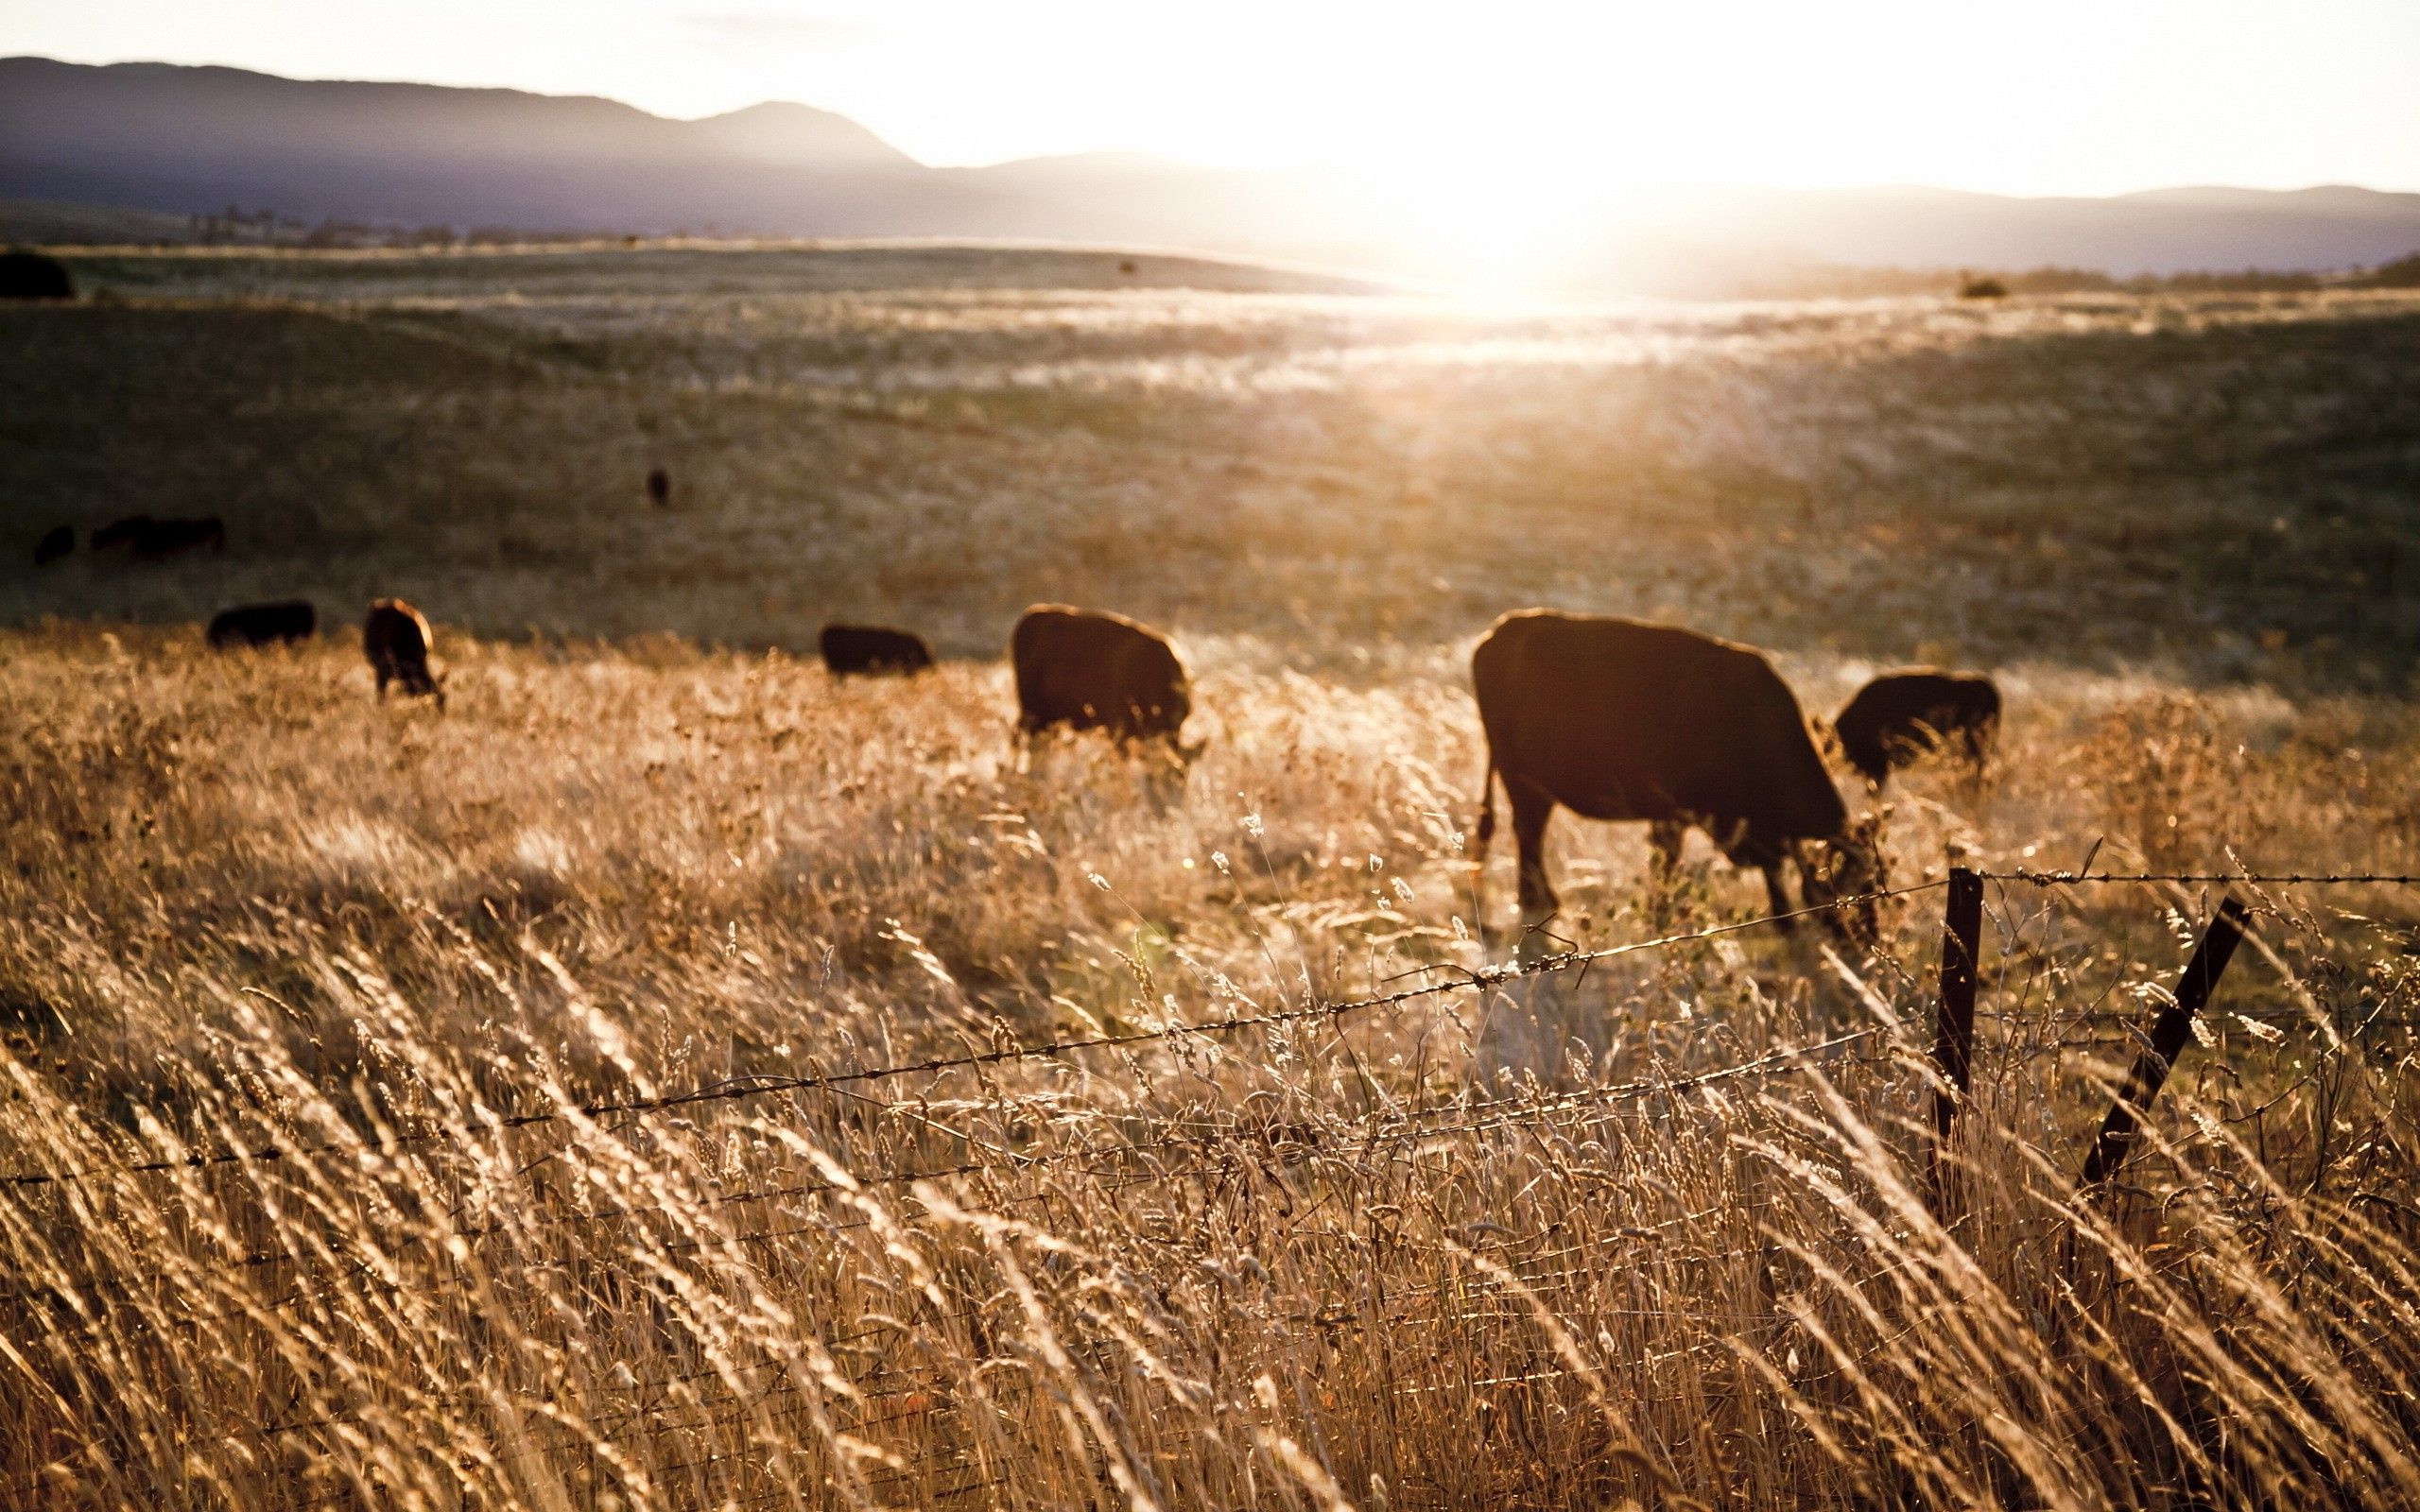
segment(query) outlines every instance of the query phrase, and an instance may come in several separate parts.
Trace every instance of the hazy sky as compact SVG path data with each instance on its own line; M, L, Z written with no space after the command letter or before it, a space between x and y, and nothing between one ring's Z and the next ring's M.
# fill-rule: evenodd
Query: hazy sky
M1404 184L1487 184L1507 195L1551 184L1692 180L1833 184L1913 181L2019 193L2101 193L2191 182L2288 187L2331 181L2420 190L2420 0L2055 0L1981 5L1966 0L1664 0L1651 4L1347 4L1315 0L0 0L0 50L83 60L216 61L302 77L402 78L608 95L683 117L784 97L847 112L915 156L942 164L1115 147L1235 164L1343 163Z

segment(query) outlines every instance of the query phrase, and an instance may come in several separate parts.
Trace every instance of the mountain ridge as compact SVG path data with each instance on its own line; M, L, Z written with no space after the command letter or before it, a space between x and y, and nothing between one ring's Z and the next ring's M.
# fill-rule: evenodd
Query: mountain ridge
M183 215L268 206L297 219L596 233L694 232L798 236L941 236L1115 242L1354 263L1389 272L1435 272L1443 256L1398 208L1333 171L1204 167L1132 151L1073 153L968 167L926 165L844 114L778 100L684 121L600 96L377 80L293 79L224 65L86 64L19 56L0 60L0 198ZM2420 196L2329 183L2282 191L2190 184L2108 197L2011 197L1911 184L1834 189L1696 188L1625 222L1603 217L1583 240L1547 258L1560 283L1650 289L1705 282L1704 268L1761 266L2082 267L2121 277L2262 267L2308 273L2376 265L2420 250Z

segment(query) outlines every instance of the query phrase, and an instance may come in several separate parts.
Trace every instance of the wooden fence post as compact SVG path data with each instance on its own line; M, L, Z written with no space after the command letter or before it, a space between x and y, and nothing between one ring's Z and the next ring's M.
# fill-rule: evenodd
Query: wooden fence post
M2173 1002L2163 1008L2152 1027L2149 1045L2139 1050L2124 1085L2102 1124L2080 1177L2079 1190L2091 1189L2116 1174L2128 1155L2143 1116L2160 1091L2188 1038L2194 1018L2207 1004L2250 920L2249 910L2230 892L2194 952L2175 990Z
M1941 961L1936 1039L1932 1056L1942 1082L1935 1094L1928 1177L1929 1204L1936 1219L1946 1223L1951 1215L1953 1183L1947 1160L1956 1113L1970 1092L1983 878L1970 868L1953 867L1949 875Z

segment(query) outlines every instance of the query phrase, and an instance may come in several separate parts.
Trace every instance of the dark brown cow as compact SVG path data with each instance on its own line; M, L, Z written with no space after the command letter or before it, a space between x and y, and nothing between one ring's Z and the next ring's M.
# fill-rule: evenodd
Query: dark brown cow
M260 646L274 643L294 644L311 639L317 632L316 608L308 601L292 600L238 606L221 611L211 620L205 636L210 646L219 649Z
M217 517L155 519L147 514L119 519L93 532L92 550L98 552L124 545L132 560L153 561L204 549L218 555L225 549L226 534L223 521Z
M72 554L75 548L75 530L70 526L62 524L54 527L40 538L35 549L34 559L37 567L43 567Z
M121 546L131 547L137 537L154 527L157 522L147 513L120 518L92 531L89 541L89 550L98 553Z
M1488 775L1477 833L1481 862L1494 829L1493 781L1502 780L1519 846L1520 905L1533 919L1559 906L1545 869L1542 841L1557 804L1594 820L1649 822L1660 871L1669 871L1689 825L1703 827L1734 863L1762 870L1774 915L1792 912L1778 871L1785 859L1797 863L1809 907L1873 887L1880 872L1870 823L1852 824L1794 696L1761 652L1690 631L1625 619L1528 610L1501 618L1473 653L1473 681L1488 745Z
M1832 725L1843 756L1878 791L1892 773L1941 746L1956 742L1979 773L1988 761L2001 714L2001 695L1988 676L1914 668L1881 675L1869 681L1841 710Z
M645 479L646 491L650 501L659 508L668 507L671 494L671 481L666 470L659 466L650 469Z
M390 681L400 682L406 695L433 696L441 712L445 706L445 696L427 662L433 644L433 634L425 618L410 604L400 599L381 598L372 602L364 624L363 647L376 676L378 695L383 700Z
M924 640L911 632L889 627L834 623L824 626L819 635L819 651L827 669L837 676L897 674L909 674L931 668L934 660Z
M1117 614L1046 604L1027 610L1014 627L1010 647L1020 708L1019 733L1028 738L1055 726L1110 731L1122 745L1163 738L1181 761L1190 761L1201 747L1182 745L1178 735L1191 710L1188 676L1169 643L1156 631Z

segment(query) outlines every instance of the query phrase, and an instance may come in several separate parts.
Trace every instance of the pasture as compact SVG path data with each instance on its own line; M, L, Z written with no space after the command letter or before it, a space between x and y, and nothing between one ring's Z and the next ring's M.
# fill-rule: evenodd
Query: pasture
M1987 887L1977 1080L1954 1231L1925 1208L1922 1138L1945 869L2420 871L2420 563L2408 559L2420 477L2419 299L2335 294L1483 310L1276 269L1109 253L903 247L451 254L74 253L82 304L0 311L0 1177L65 1177L0 1187L0 1503L255 1507L2271 1505L2401 1506L2420 1498L2413 891L2391 885L2243 887L2256 922L2118 1185L2088 1204L2072 1190L2094 1124L2221 892L2208 885ZM1990 776L1935 762L1893 780L1882 939L1749 928L1762 891L1694 839L1674 897L1650 898L1641 833L1556 819L1554 948L1694 936L1568 971L1480 980L1515 956L1511 845L1469 866L1481 760L1465 662L1496 613L1530 604L1655 617L1769 646L1810 712L1830 713L1876 668L1920 660L1993 671L2009 707ZM1182 786L1093 741L1051 741L1021 766L1003 643L1018 610L1048 599L1115 609L1170 631L1192 665L1201 755ZM140 512L225 519L224 556L29 564L43 531ZM450 702L378 703L354 630L380 594L427 611ZM833 679L813 654L828 619L908 626L942 660L914 679ZM299 647L213 653L200 627L231 603L308 597L334 634Z

